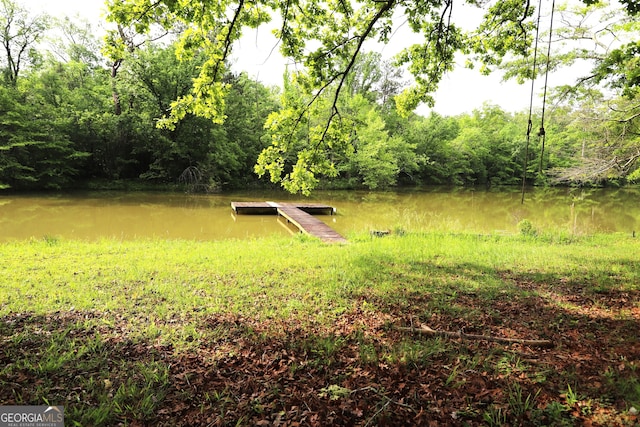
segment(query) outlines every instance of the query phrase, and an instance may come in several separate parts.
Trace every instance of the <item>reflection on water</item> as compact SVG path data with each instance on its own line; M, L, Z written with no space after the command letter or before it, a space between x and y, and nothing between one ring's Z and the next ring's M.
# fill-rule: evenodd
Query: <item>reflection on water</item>
M335 191L316 193L305 202L325 203L338 208L338 215L318 217L347 237L350 233L403 228L408 231L429 230L489 233L516 233L518 221L528 219L539 229L568 231L574 233L613 232L640 232L640 189L634 188L608 190L556 189L535 189L526 195L523 205L519 191L483 191L464 189L452 190L430 188L419 191L381 192ZM112 237L125 239L154 238L213 240L235 238L248 238L295 232L286 222L274 216L233 215L230 205L231 201L296 201L302 198L282 193L235 193L216 195L190 195L186 194L104 192L51 195L0 195L0 241L55 236L66 238L93 239Z

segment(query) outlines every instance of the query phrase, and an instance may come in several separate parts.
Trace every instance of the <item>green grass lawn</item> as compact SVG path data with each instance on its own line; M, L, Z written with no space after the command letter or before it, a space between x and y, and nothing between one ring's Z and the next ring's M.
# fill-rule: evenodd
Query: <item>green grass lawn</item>
M327 245L306 237L210 242L153 240L85 242L47 239L0 244L0 405L64 405L67 425L383 425L604 425L635 425L640 403L640 240L625 235L569 236L511 236L401 233L381 238L353 234L348 245ZM401 329L425 325L440 331L508 338L552 340L553 348L539 348L481 340L426 336Z

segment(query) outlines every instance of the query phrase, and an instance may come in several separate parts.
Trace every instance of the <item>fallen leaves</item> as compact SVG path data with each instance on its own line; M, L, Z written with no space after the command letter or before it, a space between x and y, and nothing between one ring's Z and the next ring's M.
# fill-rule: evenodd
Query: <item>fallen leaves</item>
M479 314L484 324L474 324L472 319L426 309L430 298L416 299L412 305L369 305L365 311L359 304L328 322L311 318L269 319L229 313L167 320L176 330L193 323L201 337L182 348L157 339L132 339L134 325L144 324L144 320L133 321L128 313L61 312L43 316L17 314L1 318L0 379L0 404L36 404L45 399L74 409L66 412L75 418L109 402L126 384L150 384L162 391L149 401L145 415L128 408L113 409L102 425L124 424L145 426L252 425L286 426L457 425L484 425L488 416L503 417L511 424L552 423L559 420L587 425L631 425L637 421L637 412L629 411L619 384L633 383L640 361L638 330L637 293L614 294L610 305L600 299L598 310L608 311L606 317L593 310L572 310L548 303L549 288L542 286L539 293L516 299L496 298L488 307L474 295L457 295L455 303ZM500 336L544 337L559 344L552 349L534 349L521 342L504 343L467 341L458 337L412 337L390 326L396 324L409 328L419 320L445 330L483 331ZM70 360L55 370L45 371L41 365L53 350ZM524 411L516 413L512 384L518 384L521 400L530 399ZM153 362L166 369L166 378L150 378L159 371L143 368ZM580 394L571 406L565 394L569 385ZM571 291L556 287L553 294L568 295ZM621 319L614 310L626 310L631 314ZM83 355L77 349L87 345ZM71 398L65 390L75 390ZM535 284L526 283L529 291Z

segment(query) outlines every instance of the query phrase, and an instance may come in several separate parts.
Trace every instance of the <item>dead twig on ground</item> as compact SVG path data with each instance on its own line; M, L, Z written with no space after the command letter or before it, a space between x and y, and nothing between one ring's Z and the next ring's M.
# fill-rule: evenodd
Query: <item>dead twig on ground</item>
M457 338L469 340L482 340L495 342L512 344L516 343L533 347L549 348L554 346L553 342L549 340L535 340L527 339L507 338L484 335L471 334L467 334L460 331L456 332L435 330L426 325L422 325L418 328L412 327L396 327L397 330L431 336L439 336L453 338Z

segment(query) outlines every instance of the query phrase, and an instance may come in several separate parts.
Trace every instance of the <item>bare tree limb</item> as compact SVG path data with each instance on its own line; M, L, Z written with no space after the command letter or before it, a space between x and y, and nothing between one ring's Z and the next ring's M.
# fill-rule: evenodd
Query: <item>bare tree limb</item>
M457 338L469 340L481 340L511 344L520 344L532 347L550 348L554 346L553 342L549 340L535 340L497 337L484 335L468 334L461 332L455 332L435 330L426 325L421 325L421 328L409 327L396 327L397 330L431 336L437 336L451 338Z

